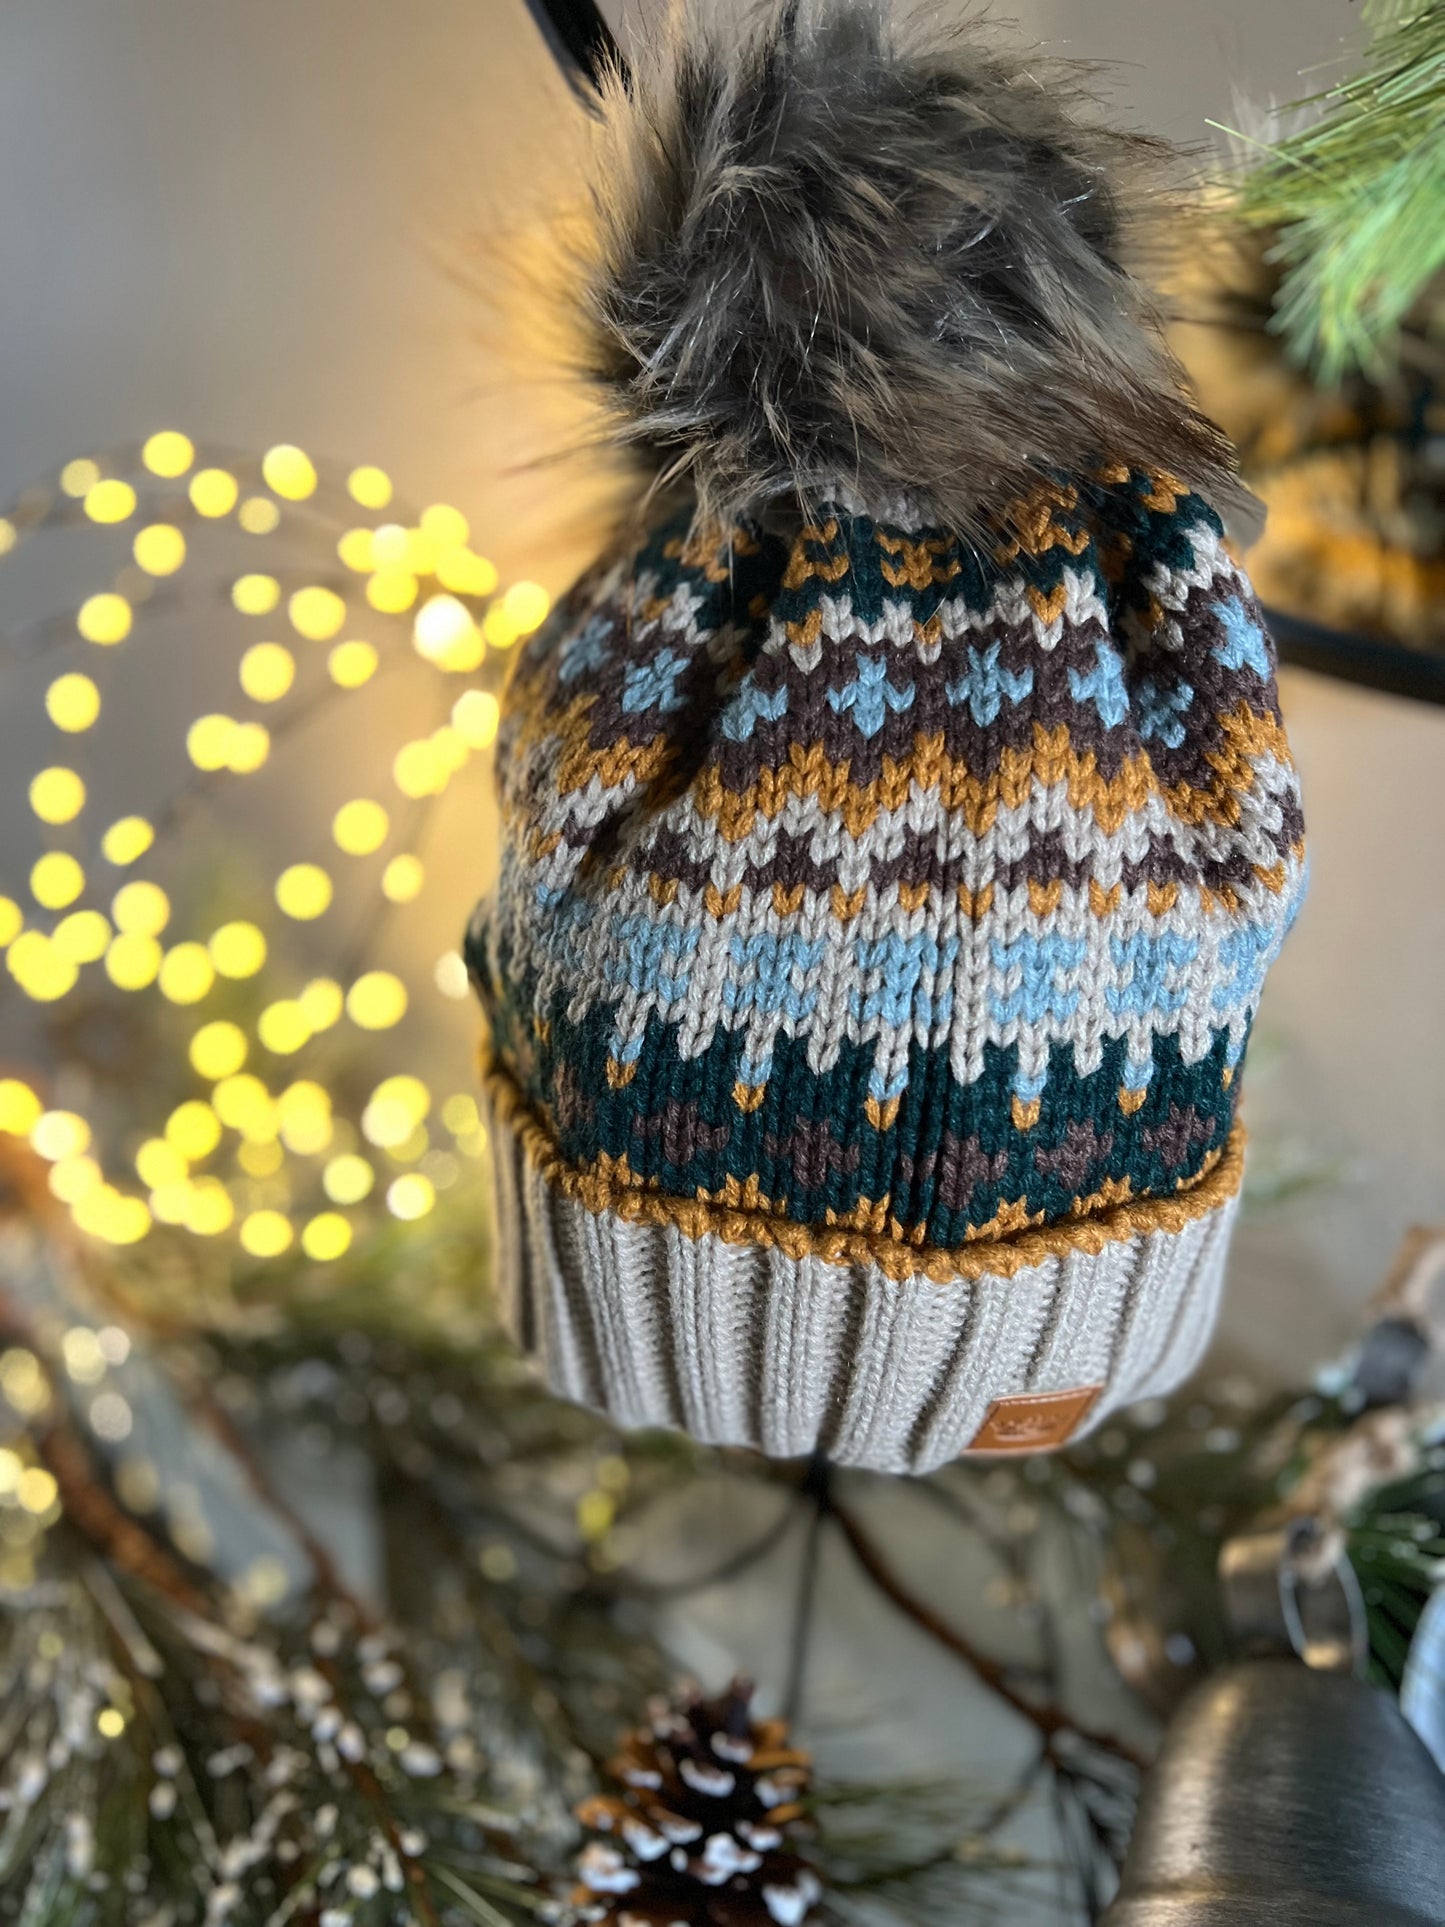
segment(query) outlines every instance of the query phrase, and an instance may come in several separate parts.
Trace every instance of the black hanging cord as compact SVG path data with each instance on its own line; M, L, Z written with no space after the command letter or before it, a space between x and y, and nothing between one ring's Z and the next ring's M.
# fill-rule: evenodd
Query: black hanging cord
M566 79L586 104L596 96L604 68L613 68L626 78L626 63L612 31L593 0L528 0L530 11Z

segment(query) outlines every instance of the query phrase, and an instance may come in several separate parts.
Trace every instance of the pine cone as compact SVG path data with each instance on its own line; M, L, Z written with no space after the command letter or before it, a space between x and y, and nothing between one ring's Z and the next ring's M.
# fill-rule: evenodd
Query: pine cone
M650 1723L629 1733L607 1771L622 1791L586 1801L577 1811L584 1826L609 1838L590 1842L577 1862L582 1884L573 1897L583 1919L613 1927L795 1927L811 1918L823 1891L816 1873L784 1844L799 1828L811 1769L808 1754L789 1747L786 1721L750 1719L751 1685L737 1681L713 1700L694 1696L680 1708L663 1701L652 1707Z

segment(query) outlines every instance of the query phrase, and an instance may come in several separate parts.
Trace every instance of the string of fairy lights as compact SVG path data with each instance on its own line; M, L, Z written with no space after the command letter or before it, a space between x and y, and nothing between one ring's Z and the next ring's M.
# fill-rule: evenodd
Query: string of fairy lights
M473 547L466 516L444 502L399 520L389 476L372 465L325 473L296 445L206 459L185 434L166 429L121 456L76 459L0 513L0 558L45 528L82 525L129 535L131 561L60 623L41 626L40 646L74 658L48 680L42 701L53 747L28 784L28 802L42 843L20 888L0 884L0 945L14 990L46 1007L108 984L107 996L153 998L196 1017L185 1046L193 1092L145 1129L133 1119L112 1145L81 1110L50 1105L40 1071L0 1075L0 1131L25 1140L48 1166L48 1188L82 1232L115 1247L137 1245L165 1226L202 1240L232 1239L253 1260L300 1250L318 1264L340 1258L352 1244L359 1214L381 1208L400 1221L422 1218L484 1140L474 1097L460 1089L438 1103L424 1079L408 1071L380 1077L353 1115L306 1060L309 1046L343 1024L370 1035L394 1030L413 1001L404 977L362 956L356 969L306 977L243 1021L204 1008L222 990L260 977L272 959L278 919L301 926L324 916L336 896L332 871L312 859L285 864L276 874L270 900L201 930L181 930L170 893L147 869L178 831L195 794L264 769L281 734L313 713L318 698L302 696L308 652L326 650L319 695L328 703L368 684L385 664L372 632L409 633L412 652L442 676L469 678L437 728L397 746L382 794L355 794L333 812L329 838L340 858L378 858L396 838L401 816L441 796L472 755L490 748L498 723L498 700L478 671L545 620L549 598L535 582L500 587L496 567ZM95 823L81 752L103 723L107 700L91 653L120 651L152 598L186 569L194 537L208 526L270 537L300 511L323 531L341 569L327 582L249 568L228 581L235 614L273 632L247 642L234 669L241 702L198 715L186 727L187 787L157 808ZM426 881L421 857L404 848L385 853L376 887L385 906L412 903ZM462 958L447 952L432 975L442 995L467 994Z

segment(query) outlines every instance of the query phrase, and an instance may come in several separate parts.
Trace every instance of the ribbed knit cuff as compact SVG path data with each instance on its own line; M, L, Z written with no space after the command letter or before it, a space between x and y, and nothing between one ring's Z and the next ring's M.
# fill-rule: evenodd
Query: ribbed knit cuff
M746 1446L780 1458L822 1451L836 1463L898 1473L925 1473L970 1451L1037 1451L1079 1437L1121 1406L1167 1392L1189 1375L1207 1344L1219 1302L1238 1190L1230 1189L1181 1226L1079 1244L1005 1276L986 1274L939 1283L924 1275L892 1276L876 1263L841 1263L594 1209L543 1171L512 1119L489 1105L494 1185L494 1270L518 1342L540 1357L550 1388L629 1427L672 1426L706 1443Z

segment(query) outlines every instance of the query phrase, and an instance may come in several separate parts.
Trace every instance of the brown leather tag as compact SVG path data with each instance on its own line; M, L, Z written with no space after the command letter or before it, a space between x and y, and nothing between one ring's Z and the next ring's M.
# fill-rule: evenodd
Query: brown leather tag
M974 1452L1028 1452L1055 1449L1066 1442L1086 1416L1103 1387L1096 1385L1074 1390L1010 1396L994 1401L967 1451Z

